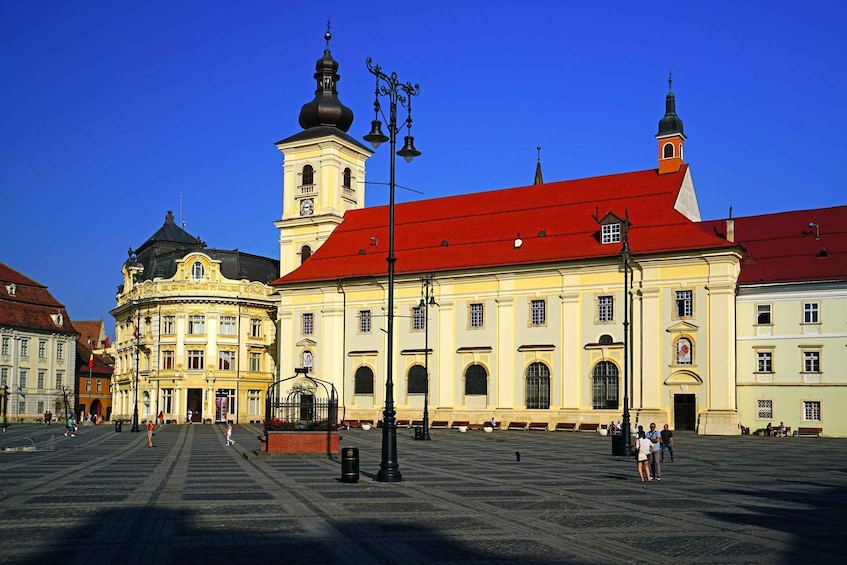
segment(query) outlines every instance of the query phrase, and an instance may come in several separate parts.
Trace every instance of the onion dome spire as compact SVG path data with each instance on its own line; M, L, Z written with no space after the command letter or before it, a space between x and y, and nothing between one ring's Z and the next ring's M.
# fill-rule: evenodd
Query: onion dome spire
M314 75L317 85L314 99L302 107L299 118L300 125L305 129L320 126L327 126L334 127L344 132L348 132L353 120L353 113L351 109L343 105L338 98L336 85L341 76L337 73L338 64L331 55L329 44L332 37L330 31L330 25L327 21L327 30L324 36L326 44L323 56L316 63L316 71Z
M672 75L670 71L668 80L669 86L669 91L666 97L666 114L659 120L657 137L661 137L669 135L678 134L684 136L683 123L681 119L676 113L675 102L675 97L672 91Z

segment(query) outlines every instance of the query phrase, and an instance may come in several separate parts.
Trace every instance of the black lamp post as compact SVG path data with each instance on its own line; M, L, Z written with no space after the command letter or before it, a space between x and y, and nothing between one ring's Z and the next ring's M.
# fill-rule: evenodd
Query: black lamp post
M135 375L134 398L134 405L131 432L140 432L139 426L138 405L138 392L139 370L140 344L140 327L141 315L139 310L136 314L134 337L135 337ZM132 324L132 318L131 315L127 318L127 324Z
M631 455L631 427L629 407L629 356L630 352L629 311L630 294L629 289L629 264L631 257L628 239L629 220L627 211L623 232L623 241L621 255L623 265L624 277L623 300L623 364L624 386L624 401L621 430L621 435L624 442L624 452L626 456Z
M427 440L431 440L429 429L428 398L429 384L428 357L429 353L428 342L428 309L430 305L436 305L432 285L432 276L421 277L422 289L422 295L419 307L424 311L425 339L425 346L424 350L425 358L425 391L423 415L423 434L420 439Z
M367 68L376 78L375 100L374 104L375 116L370 133L364 136L364 140L372 144L375 149L382 143L390 140L389 219L388 288L386 396L383 419L382 448L380 468L375 480L382 482L398 482L402 480L397 459L396 438L396 425L393 388L393 332L394 310L394 274L396 257L394 251L395 177L395 154L400 156L409 162L421 154L414 146L414 139L411 135L411 97L419 95L419 85L399 82L396 72L389 75L383 73L380 66L372 64L372 58L367 58L366 63ZM380 118L381 108L379 100L381 95L388 97L389 105L388 137L382 132ZM403 148L395 153L396 139L402 125L408 127ZM397 108L398 102L409 111L404 124L397 125Z

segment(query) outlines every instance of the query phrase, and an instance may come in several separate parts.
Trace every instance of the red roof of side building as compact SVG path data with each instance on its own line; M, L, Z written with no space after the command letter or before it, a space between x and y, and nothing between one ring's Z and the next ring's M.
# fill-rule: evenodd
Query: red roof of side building
M847 206L795 211L734 218L735 241L743 246L744 251L739 284L767 284L800 282L847 281ZM708 231L725 238L727 220L711 220L701 224Z
M4 264L0 262L0 325L24 329L51 332L59 331L75 334L76 332L68 316L64 306L60 303L48 292L47 287L25 276Z
M622 218L628 211L630 222L630 247L635 255L736 247L724 239L705 231L675 208L689 168L684 165L678 173L659 175L656 169L455 196L398 204L395 208L395 273L430 273L478 268L498 268L612 257L620 255L621 244L600 244L598 220L611 212ZM297 269L271 284L279 285L385 275L388 246L388 205L346 212L343 221L322 246ZM523 243L519 248L514 245L518 235ZM692 184L690 198L694 198Z

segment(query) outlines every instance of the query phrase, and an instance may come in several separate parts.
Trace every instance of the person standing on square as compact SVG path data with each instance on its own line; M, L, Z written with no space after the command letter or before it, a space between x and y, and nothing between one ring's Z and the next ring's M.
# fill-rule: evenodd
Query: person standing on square
M663 429L660 433L661 437L661 461L663 462L665 458L665 452L666 448L669 451L671 463L674 461L673 444L673 432L669 428L669 424L664 424Z
M661 450L661 434L656 428L656 423L651 423L649 427L649 432L646 433L646 438L652 443L652 449L648 455L648 462L651 470L652 478L657 481L661 480L661 462L660 458Z

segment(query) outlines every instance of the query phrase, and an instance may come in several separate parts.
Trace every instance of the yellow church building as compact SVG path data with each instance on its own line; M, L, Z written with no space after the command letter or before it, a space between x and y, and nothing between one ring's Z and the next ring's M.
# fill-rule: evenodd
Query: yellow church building
M394 397L398 423L419 421L426 401L431 422L515 422L545 424L550 430L562 423L604 424L620 420L625 396L630 400L633 425L654 422L706 434L740 434L736 401L735 294L741 267L740 246L703 227L691 169L683 160L684 132L670 88L656 137L658 160L654 169L403 203L395 206ZM281 276L272 283L276 293L278 375L295 375L295 369L308 367L312 376L333 383L339 392L340 418L379 421L385 403L387 298L388 206L365 207L365 163L373 151L348 134L354 116L338 99L338 64L331 56L328 37L324 56L316 62L316 98L301 109L299 132L276 143L283 156L283 216L278 220ZM624 383L624 342L631 344L629 381Z

